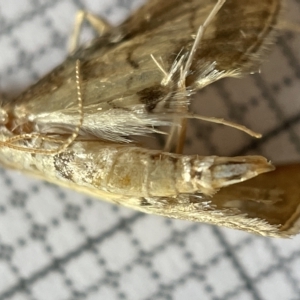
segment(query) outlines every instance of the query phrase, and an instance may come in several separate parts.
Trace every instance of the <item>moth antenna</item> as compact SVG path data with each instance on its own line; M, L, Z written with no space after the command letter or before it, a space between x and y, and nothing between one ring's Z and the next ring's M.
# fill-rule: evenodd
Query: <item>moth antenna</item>
M31 139L35 137L39 137L40 139L44 141L48 141L58 143L64 143L64 141L60 139L58 139L51 137L46 136L39 133L32 133L30 134L25 134L17 135L13 137L6 140L7 141L0 142L0 145L5 146L9 148L14 149L20 151L35 153L46 153L44 152L48 150L36 149L31 149L27 147L15 145L12 143L14 143L21 140Z
M81 88L81 84L80 65L80 61L78 60L76 60L76 82L77 96L78 104L79 122L71 136L67 139L66 143L57 149L57 153L63 152L65 150L73 143L78 136L81 126L82 128L83 120L83 105Z
M5 146L9 148L21 151L40 154L52 155L57 154L66 150L74 141L78 136L81 127L83 123L83 105L81 87L80 66L80 62L81 61L77 60L75 69L76 77L76 81L77 97L78 103L79 123L74 130L71 136L65 141L50 137L37 133L27 134L23 134L12 137L5 141L0 141L0 145ZM38 137L45 141L48 141L61 143L63 144L56 149L51 150L39 149L33 149L23 146L14 145L13 143L20 140L24 140L33 138L34 137Z
M38 137L45 141L55 142L57 143L61 143L65 142L61 139L58 139L53 137L49 137L45 135L43 135L39 133L32 133L30 134L22 134L14 136L6 140L5 142L9 143L13 143L22 140L31 139L35 137Z

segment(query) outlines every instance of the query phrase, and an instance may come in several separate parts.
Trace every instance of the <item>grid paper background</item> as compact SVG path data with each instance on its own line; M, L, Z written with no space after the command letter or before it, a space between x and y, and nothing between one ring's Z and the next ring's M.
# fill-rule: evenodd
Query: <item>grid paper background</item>
M22 175L12 171L0 169L0 300L69 300L78 299L179 300L183 299L240 300L300 300L300 236L289 240L278 240L254 236L246 233L211 226L144 215L121 207L117 207ZM192 122L188 143L188 152L203 154L233 155L254 153L264 155L276 163L300 160L300 33L290 31L282 33L260 75L253 75L241 80L224 80L201 91L197 104L203 114L223 117L240 122L264 134L262 140L253 140L242 133L225 127ZM131 0L0 0L0 89L3 97L12 97L61 62L65 58L68 38L72 27L76 11L83 8L106 17L115 24L124 19L140 3ZM288 0L286 20L300 23L300 0ZM87 28L84 36L90 37L91 33Z

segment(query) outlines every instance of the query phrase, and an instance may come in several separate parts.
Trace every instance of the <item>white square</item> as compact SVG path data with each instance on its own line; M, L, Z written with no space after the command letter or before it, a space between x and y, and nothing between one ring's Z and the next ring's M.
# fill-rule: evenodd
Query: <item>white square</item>
M44 268L51 263L51 258L45 250L45 246L40 242L31 241L28 245L18 249L14 254L12 258L13 264L18 266L21 276L27 277L30 276Z
M294 259L288 264L290 272L292 273L293 277L295 277L297 282L299 283L300 281L300 258L299 256Z
M224 258L215 263L208 268L205 274L208 282L214 287L214 291L217 297L221 297L225 294L229 292L234 291L237 287L242 285L243 283L237 271L234 267L231 261L225 256Z
M0 291L1 295L3 293L11 287L17 284L17 280L16 273L15 275L9 266L8 263L4 261L0 261Z
M243 290L241 291L235 295L231 297L230 296L230 300L253 300L254 298L252 294L247 290ZM233 293L234 295L234 290Z
M92 198L89 206L85 206L80 215L80 221L83 222L86 229L87 234L90 236L96 237L107 231L118 224L120 221L115 214L112 209L112 204L107 203L103 202L99 202Z
M8 299L13 300L28 300L28 295L25 293L18 293L16 294L10 298Z
M51 273L45 277L35 282L31 289L32 291L34 296L39 300L59 300L68 299L70 296L70 292L69 288L65 285L64 280L60 274L56 272Z
M113 236L106 240L102 243L98 245L99 252L102 258L106 261L106 265L109 270L117 272L118 271L128 264L132 263L133 259L137 256L137 248L133 245L132 240L129 234L122 232L117 231Z
M190 279L188 279L186 283L182 286L178 286L178 288L175 287L173 300L174 299L175 300L192 299L211 300L213 295L214 294L210 294L205 290L204 283L199 280L197 280L193 278Z
M63 207L63 203L61 201L57 201L57 195L50 188L45 185L40 185L38 191L32 192L28 198L28 201L26 205L27 209L35 216L35 222L40 223L48 224L54 219L60 218L62 214Z
M253 235L251 235L247 232L244 232L244 231L226 228L221 228L220 230L222 234L228 243L229 244L233 246L239 245L241 243L250 238L257 238Z
M169 238L172 230L172 228L166 224L166 219L162 217L152 216L145 215L137 222L132 226L132 234L139 242L142 249L146 251L151 251L155 247L159 245Z
M120 288L126 295L128 299L133 300L137 300L151 298L151 295L156 291L157 285L154 279L150 276L150 272L144 267L140 265L136 265L131 271L124 275L120 281Z
M10 244L15 244L19 238L23 238L28 236L31 227L29 223L27 221L24 215L24 211L20 208L10 207L7 206L5 212L1 214L0 223L0 233L1 239L3 243Z
M264 300L268 300L281 299L281 300L288 299L298 299L298 297L292 289L291 283L287 281L287 280L286 276L280 271L278 271L271 274L268 277L260 279L260 280L257 284L260 293Z
M12 65L13 64L15 64L18 58L19 52L19 48L14 45L12 40L11 37L4 36L0 41L0 49L4 49L1 54L0 61L0 70L2 70L2 72L7 72ZM3 88L6 89L6 87Z
M55 6L49 7L45 13L45 16L52 21L52 26L58 31L61 36L64 35L66 36L66 45L68 41L68 38L71 38L71 34L75 23L76 11L77 13L78 9L72 2L68 1L60 1L55 3ZM69 17L65 17L66 13L67 11Z
M47 236L47 242L52 246L54 255L58 257L63 256L72 251L86 242L85 236L80 233L76 225L70 222L65 221L61 223L57 227L49 229Z
M24 22L22 26L18 30L13 32L13 36L18 40L23 51L32 53L31 55L42 48L48 48L51 40L51 30L45 26L43 16L35 16L34 21L30 22Z
M171 283L172 281L177 280L183 276L184 274L189 272L190 268L189 261L185 258L184 253L181 248L176 245L171 244L166 246L166 247L163 251L156 253L152 260L153 269L159 274L160 278L160 283L167 284Z
M118 300L120 299L117 294L115 289L113 287L107 286L100 286L100 287L97 291L93 292L86 296L85 300Z
M104 275L104 271L102 267L98 264L96 256L91 252L84 252L78 257L74 261L73 259L64 266L64 269L66 273L68 278L72 281L77 290L84 290L93 285Z
M273 239L271 242L276 248L278 252L279 255L283 258L290 258L293 253L299 251L300 239L300 235L298 235L290 239Z
M193 260L197 262L197 264L203 265L207 264L209 260L221 254L224 250L215 236L212 231L212 227L208 225L202 225L201 227L199 226L196 231L191 233L185 237L186 248L193 256Z
M14 1L1 1L1 12L2 18L10 22L17 22L19 18L20 18L34 10L34 7L30 0L23 0L18 2L18 6Z
M252 242L243 247L235 252L240 262L244 268L251 278L255 278L258 274L265 270L269 268L276 263L276 259L266 244L266 237L261 238L257 237L252 239Z

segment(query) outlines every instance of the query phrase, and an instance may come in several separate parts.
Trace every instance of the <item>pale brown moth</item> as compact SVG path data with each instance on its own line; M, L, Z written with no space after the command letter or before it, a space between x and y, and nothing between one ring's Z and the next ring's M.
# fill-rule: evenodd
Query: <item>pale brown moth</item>
M13 168L63 186L67 187L144 212L193 221L201 221L276 237L286 237L298 232L299 202L299 187L288 182L285 175L288 171L300 183L299 166L283 167L249 181L245 181L275 168L261 156L227 157L182 155L186 119L195 118L236 127L254 136L260 136L245 127L223 120L198 116L189 112L188 107L196 91L224 77L237 77L257 71L273 40L282 5L281 0L166 0L151 0L117 28L88 13L79 12L73 36L70 55L66 61L14 100L3 104L0 111L1 129L0 161L3 166ZM99 37L86 46L78 47L79 26L85 17L99 31ZM148 147L154 137L142 142L138 136L167 136L163 150L152 150Z

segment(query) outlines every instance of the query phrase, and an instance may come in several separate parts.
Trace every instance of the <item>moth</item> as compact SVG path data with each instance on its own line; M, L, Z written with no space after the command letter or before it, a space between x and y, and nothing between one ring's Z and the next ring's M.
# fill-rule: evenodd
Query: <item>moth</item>
M12 101L3 103L0 110L1 141L0 160L2 165L87 194L148 213L186 220L205 222L274 237L287 237L297 233L299 228L299 187L287 180L287 172L300 183L299 166L285 166L264 175L275 168L262 156L225 157L192 155L182 155L187 119L194 118L232 126L258 137L259 135L244 127L228 121L196 115L189 111L189 105L197 91L223 77L238 77L257 71L273 41L282 5L282 0L151 0L118 27L112 27L105 21L87 12L79 12L72 40L70 54L63 63ZM78 38L81 24L86 18L98 32L99 36L88 44L78 47ZM164 147L159 150L150 148L155 139L164 139ZM146 141L139 138L146 137Z

